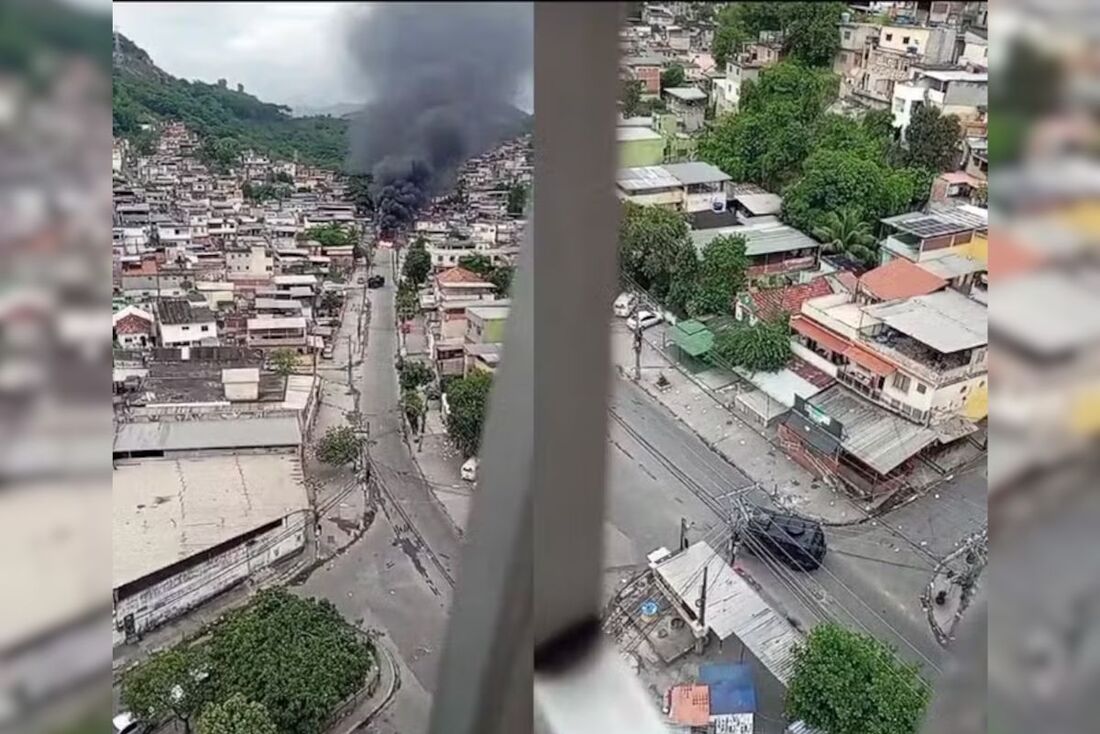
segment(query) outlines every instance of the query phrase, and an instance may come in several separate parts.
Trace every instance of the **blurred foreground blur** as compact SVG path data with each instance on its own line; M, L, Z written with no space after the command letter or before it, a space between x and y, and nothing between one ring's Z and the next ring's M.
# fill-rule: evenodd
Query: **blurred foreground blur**
M1097 547L1100 509L1094 454L1100 419L1100 266L1094 254L1100 237L1100 73L1100 19L1095 3L1007 0L996 5L991 23L991 207L994 218L991 233L990 369L992 390L989 466L992 558L986 585L991 623L988 632L988 694L961 686L953 691L979 707L988 701L989 732L1096 732L1100 683L1100 556Z
M107 731L105 701L109 691L110 411L109 229L110 225L110 18L53 1L5 0L0 5L0 579L4 600L0 610L0 730L47 732Z

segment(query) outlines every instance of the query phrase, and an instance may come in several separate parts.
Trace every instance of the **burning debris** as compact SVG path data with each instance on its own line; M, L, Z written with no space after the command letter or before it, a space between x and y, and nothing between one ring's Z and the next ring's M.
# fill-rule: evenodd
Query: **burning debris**
M460 163L524 129L530 118L513 104L532 69L533 10L531 4L393 3L351 8L349 46L371 101L352 121L349 169L372 175L380 229L387 233L404 227L413 220L418 209L450 184Z

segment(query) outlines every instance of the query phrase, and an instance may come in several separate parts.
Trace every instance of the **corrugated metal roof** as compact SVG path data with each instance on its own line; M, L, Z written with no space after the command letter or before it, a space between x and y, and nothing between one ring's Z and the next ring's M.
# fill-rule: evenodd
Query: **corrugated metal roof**
M730 176L711 164L699 161L667 164L662 167L684 185L725 182L731 180Z
M744 193L735 195L735 200L743 206L752 214L758 216L762 215L779 214L782 207L782 197L773 193L763 192L758 193Z
M634 126L619 126L616 130L616 140L621 141L654 140L661 140L662 136L657 132L646 127Z
M677 188L681 186L681 182L673 176L662 166L645 166L619 169L616 180L619 187L626 191L638 191L650 189Z
M807 248L820 249L820 243L798 230L783 224L769 223L764 226L745 226L693 231L691 235L696 248L700 251L712 240L720 236L739 235L746 239L746 255L755 256L781 252L788 252Z
M949 289L895 303L887 303L869 307L865 310L870 316L880 319L890 327L919 341L944 354L948 354L988 344L988 308L953 290Z
M884 476L906 460L937 440L937 433L910 422L864 399L840 385L835 385L819 393L807 402L841 424L843 428L841 446L848 452Z
M706 93L695 87L672 87L663 89L663 92L683 101L696 101L705 100L707 97Z
M116 431L114 446L115 452L200 450L207 449L228 449L250 447L295 447L301 444L301 436L297 419L292 416L273 416L275 417L198 420L133 422L121 424Z
M722 640L735 635L780 683L787 685L794 668L794 648L801 640L799 633L779 614L768 605L753 588L726 563L723 556L705 542L699 542L656 565L656 572L668 587L679 592L681 600L693 609L701 596L702 568L707 567L708 585L705 612L706 625Z

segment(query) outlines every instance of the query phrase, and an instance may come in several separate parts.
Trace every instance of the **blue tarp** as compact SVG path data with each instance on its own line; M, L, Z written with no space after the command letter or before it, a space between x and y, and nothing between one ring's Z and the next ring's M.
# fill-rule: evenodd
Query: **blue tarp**
M756 695L750 667L746 664L715 663L700 665L699 682L708 685L710 689L710 714L717 715L756 712Z

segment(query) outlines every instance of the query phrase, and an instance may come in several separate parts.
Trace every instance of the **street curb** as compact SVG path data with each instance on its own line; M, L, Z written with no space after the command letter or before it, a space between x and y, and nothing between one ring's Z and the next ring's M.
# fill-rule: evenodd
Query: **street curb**
M400 672L392 653L382 642L378 635L372 635L372 642L378 654L379 664L383 658L389 666L391 677L390 686L376 707L360 719L346 728L340 729L341 734L351 734L362 731L384 710L392 703L401 684Z

